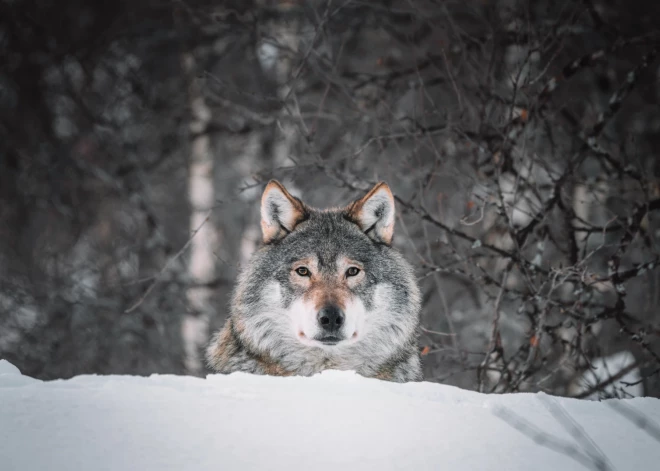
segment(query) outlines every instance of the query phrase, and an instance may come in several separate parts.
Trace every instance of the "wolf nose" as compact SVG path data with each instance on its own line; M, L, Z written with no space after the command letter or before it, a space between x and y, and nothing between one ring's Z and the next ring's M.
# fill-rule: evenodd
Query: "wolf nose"
M336 306L326 306L318 312L317 317L319 323L322 329L327 332L335 332L339 330L343 324L345 319L345 316L342 310Z

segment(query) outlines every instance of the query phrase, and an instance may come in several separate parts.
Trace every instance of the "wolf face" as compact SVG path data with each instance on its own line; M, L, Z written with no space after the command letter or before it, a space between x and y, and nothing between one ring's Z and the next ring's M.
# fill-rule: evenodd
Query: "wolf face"
M263 243L241 275L232 300L232 313L225 326L212 341L207 354L210 366L221 372L244 371L263 374L290 375L310 375L326 369L351 369L365 376L401 381L422 379L416 342L419 313L419 292L412 268L391 245L394 227L395 205L391 191L385 183L380 183L362 198L341 209L315 210L290 194L280 183L271 180L263 193L261 207Z

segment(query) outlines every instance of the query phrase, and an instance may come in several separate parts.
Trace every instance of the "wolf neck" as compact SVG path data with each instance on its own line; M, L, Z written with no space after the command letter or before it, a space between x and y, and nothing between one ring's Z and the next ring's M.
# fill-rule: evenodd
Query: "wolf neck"
M212 343L207 356L209 364L213 369L222 373L229 373L239 371L257 374L284 376L298 375L309 376L327 369L353 370L364 376L393 381L407 381L420 379L420 370L419 357L413 345L404 346L386 358L372 359L366 360L349 354L345 357L331 355L320 349L295 349L278 356L277 360L271 355L253 348L242 336L234 321L230 318Z

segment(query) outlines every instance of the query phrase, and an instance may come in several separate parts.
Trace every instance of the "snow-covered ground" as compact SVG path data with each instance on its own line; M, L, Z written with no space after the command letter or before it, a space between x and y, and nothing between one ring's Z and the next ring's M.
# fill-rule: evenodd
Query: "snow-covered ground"
M432 383L396 384L363 378L351 372L328 371L311 378L280 378L241 374L209 376L205 379L160 375L145 377L84 375L67 380L44 382L24 376L10 363L0 360L0 471L195 470L326 470L378 469L474 471L479 470L580 470L585 469L660 470L660 400L649 398L598 402L561 399L542 394L484 395Z

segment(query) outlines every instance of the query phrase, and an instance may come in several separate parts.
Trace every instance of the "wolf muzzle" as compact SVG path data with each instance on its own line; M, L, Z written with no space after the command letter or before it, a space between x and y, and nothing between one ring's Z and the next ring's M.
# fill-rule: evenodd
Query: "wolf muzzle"
M321 333L316 339L328 345L333 345L344 339L341 333L342 327L345 321L345 315L342 309L335 305L327 305L317 312L317 321L319 325Z

